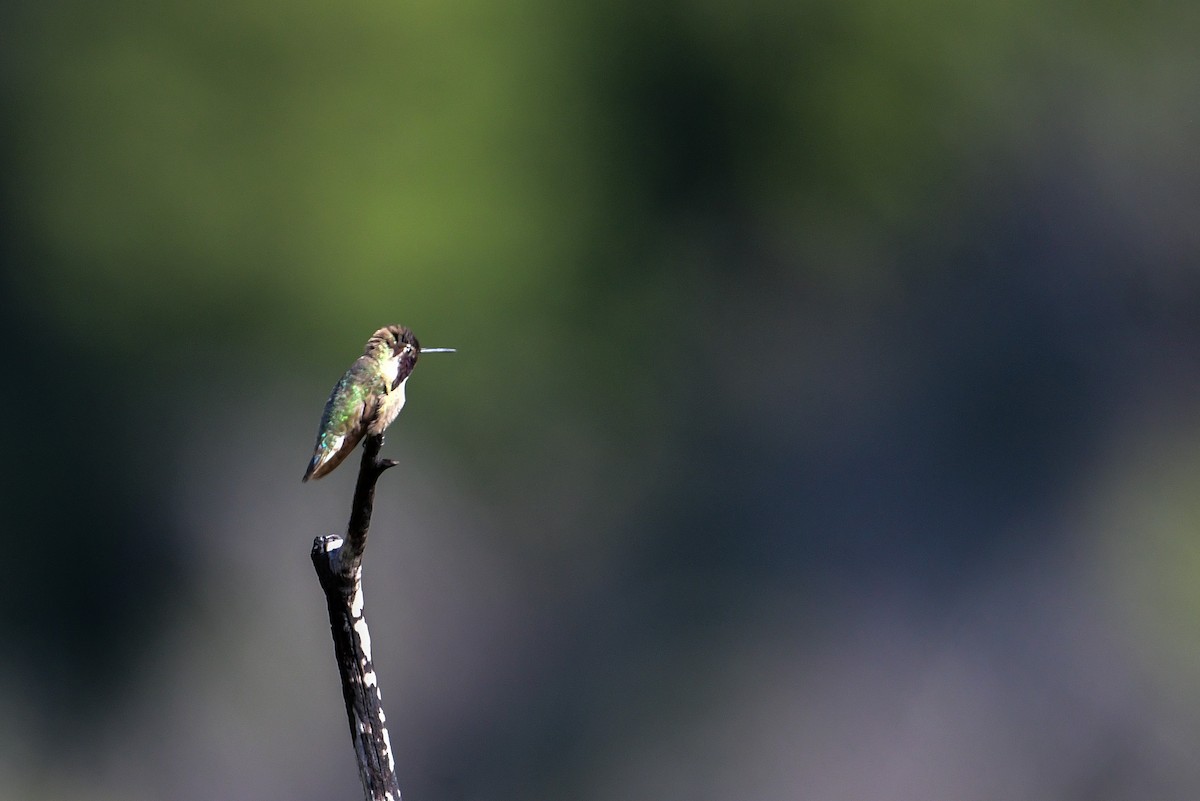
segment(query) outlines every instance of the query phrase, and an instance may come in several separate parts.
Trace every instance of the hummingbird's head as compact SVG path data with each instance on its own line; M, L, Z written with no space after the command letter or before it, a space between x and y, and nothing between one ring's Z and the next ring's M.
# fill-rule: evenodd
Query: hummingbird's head
M379 358L390 358L399 359L406 356L410 356L414 362L420 349L417 339L411 330L401 325L391 325L378 329L367 342L366 353Z

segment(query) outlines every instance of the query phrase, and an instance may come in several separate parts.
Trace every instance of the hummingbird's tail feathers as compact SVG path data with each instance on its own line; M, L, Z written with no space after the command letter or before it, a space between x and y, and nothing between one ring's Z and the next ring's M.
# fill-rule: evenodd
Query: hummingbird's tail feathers
M314 454L308 465L305 473L302 478L302 482L306 482L311 478L320 478L320 475L314 475L320 464L319 458L319 454Z
M302 481L307 482L310 478L316 480L323 477L337 468L353 450L361 439L361 433L357 436L342 435L333 438L328 441L320 443L310 462Z

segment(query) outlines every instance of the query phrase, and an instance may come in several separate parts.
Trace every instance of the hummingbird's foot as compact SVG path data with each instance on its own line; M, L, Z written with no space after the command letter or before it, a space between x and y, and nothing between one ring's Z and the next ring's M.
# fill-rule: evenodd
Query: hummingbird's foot
M386 470L399 464L398 460L379 458L378 454L384 445L384 434L374 434L365 438L363 448L363 465L365 470L368 464L377 476Z

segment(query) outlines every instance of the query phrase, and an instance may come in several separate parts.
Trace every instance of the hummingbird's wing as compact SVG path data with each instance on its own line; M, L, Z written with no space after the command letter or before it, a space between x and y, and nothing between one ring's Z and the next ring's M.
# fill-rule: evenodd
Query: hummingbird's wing
M366 374L366 365L356 362L335 387L325 407L313 455L302 481L321 478L336 468L355 448L366 432L370 422L376 416L379 399L378 378Z

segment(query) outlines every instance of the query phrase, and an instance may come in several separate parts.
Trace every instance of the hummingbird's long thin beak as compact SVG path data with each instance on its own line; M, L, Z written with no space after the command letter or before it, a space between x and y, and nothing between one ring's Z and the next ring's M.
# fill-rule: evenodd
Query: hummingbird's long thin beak
M457 350L453 348L422 348L420 352L423 354L426 353L453 353Z

